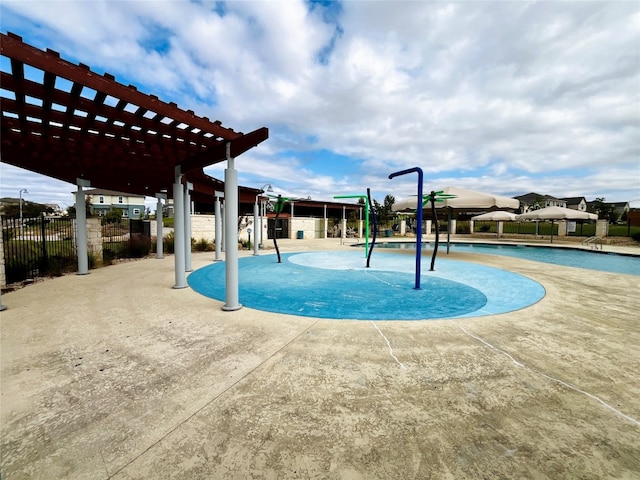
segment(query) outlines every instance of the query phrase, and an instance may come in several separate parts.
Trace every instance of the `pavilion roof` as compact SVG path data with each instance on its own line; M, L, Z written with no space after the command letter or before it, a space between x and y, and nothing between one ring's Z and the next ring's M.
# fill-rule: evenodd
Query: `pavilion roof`
M194 186L194 198L212 199L213 191L223 189L223 182L203 173L203 167L227 160L227 147L231 156L236 157L268 139L268 129L263 127L247 134L223 126L221 122L198 116L193 111L180 109L175 103L162 101L155 96L139 92L135 86L118 83L112 75L94 73L88 66L64 61L57 52L48 49L43 51L24 43L18 35L0 34L0 54L10 60L11 72L0 71L0 84L3 89L1 107L1 158L3 162L74 184L77 178L89 180L91 186L151 196L165 190L171 198L176 166ZM259 190L240 186L240 202L251 202Z

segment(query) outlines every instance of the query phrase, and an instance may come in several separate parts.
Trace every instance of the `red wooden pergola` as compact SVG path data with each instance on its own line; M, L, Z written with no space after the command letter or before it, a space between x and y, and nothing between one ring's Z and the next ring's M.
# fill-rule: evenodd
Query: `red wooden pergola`
M246 134L222 126L221 122L194 115L193 111L180 109L175 103L167 103L116 81L113 75L93 72L88 66L64 61L56 51L43 51L24 43L18 35L0 33L0 54L10 61L10 72L1 71L0 82L2 89L1 116L1 161L77 185L76 202L77 219L78 273L88 274L85 209L77 206L84 204L83 187L90 186L148 196L164 195L174 199L175 255L175 288L186 288L185 272L190 270L190 220L187 216L191 199L211 203L224 186L225 210L225 244L234 245L237 240L238 204L253 204L260 190L238 187L234 159L268 138L268 129L264 127ZM238 301L237 250L229 247L226 252L227 302L223 308L233 310L241 307ZM227 160L224 183L205 174L203 167Z
M223 188L224 183L205 174L203 167L227 160L227 145L232 157L237 157L268 138L268 129L264 127L246 134L222 126L221 122L194 115L193 111L180 109L175 103L166 103L155 96L141 93L134 86L118 83L112 75L95 73L87 65L77 65L61 59L57 52L50 50L43 51L24 43L18 35L0 34L1 55L10 59L11 72L1 72L0 82L3 92L1 106L1 158L3 162L75 184L78 178L90 181L92 186L150 196L165 190L171 198L176 166L180 168L185 180L193 184L193 196L196 201L213 202L214 191ZM239 203L252 204L259 190L240 186Z

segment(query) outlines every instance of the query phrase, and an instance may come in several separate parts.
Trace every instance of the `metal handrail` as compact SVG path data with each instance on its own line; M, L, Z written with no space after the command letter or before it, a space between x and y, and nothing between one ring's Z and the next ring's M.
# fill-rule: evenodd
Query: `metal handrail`
M600 250L604 249L603 248L604 239L600 237L596 236L592 236L582 242L582 245L588 246L592 248L593 249L597 250L598 245L600 245Z

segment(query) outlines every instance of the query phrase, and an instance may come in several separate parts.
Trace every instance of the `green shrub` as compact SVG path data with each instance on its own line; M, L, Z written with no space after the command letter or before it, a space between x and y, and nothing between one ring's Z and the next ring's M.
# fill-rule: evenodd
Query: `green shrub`
M197 251L203 252L206 251L213 251L212 244L208 242L205 238L201 238L200 240L191 242L193 243L193 248Z
M631 237L634 241L640 242L640 232L636 232L632 234Z
M102 225L111 224L117 224L121 222L123 214L122 210L116 208L106 213L104 217L102 218L101 223Z
M479 231L481 232L485 232L485 233L490 231L490 225L484 224L480 226Z
M171 254L174 253L174 247L175 239L174 232L171 232L163 238L163 250L167 253Z

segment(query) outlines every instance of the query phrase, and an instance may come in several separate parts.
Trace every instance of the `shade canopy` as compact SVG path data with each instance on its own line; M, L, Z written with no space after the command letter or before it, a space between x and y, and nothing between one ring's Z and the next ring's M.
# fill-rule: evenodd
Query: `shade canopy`
M471 218L474 221L516 221L516 214L509 212L498 210L499 211L494 211L475 216Z
M435 203L436 208L450 207L454 209L469 211L476 210L484 210L494 208L503 208L518 209L520 205L519 201L513 198L456 187L446 187L443 189L436 189L435 192L441 192L448 195L455 195L455 198L450 198L444 199ZM415 211L416 199L413 197L398 202L393 205L392 209L399 212L406 211ZM423 206L426 209L430 208L430 203Z
M552 206L541 209L532 211L515 216L517 220L597 220L598 216L595 214L576 210L557 206Z

